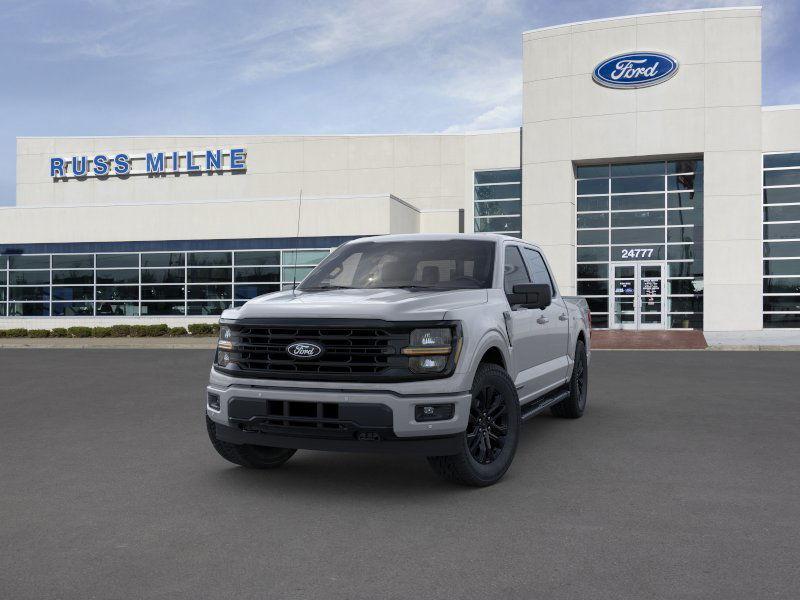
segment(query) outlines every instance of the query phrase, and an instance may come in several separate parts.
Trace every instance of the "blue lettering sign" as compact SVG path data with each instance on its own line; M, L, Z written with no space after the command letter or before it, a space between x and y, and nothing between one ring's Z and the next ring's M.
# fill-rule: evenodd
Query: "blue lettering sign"
M94 166L93 171L95 175L102 176L107 175L109 170L108 157L104 155L96 155L92 162Z
M603 86L613 88L639 88L655 85L663 82L675 75L678 69L678 61L668 55L654 52L635 52L618 55L610 58L601 63L594 69L593 76L594 81Z
M75 176L82 176L86 175L87 171L87 159L85 155L81 157L72 157L71 166L72 164L72 174Z
M64 165L65 161L61 158L51 158L50 163L50 177L64 177Z
M245 150L241 148L235 148L230 150L230 170L242 170L246 169L245 160Z
M178 152L173 152L172 155L172 170L177 173L180 169L180 157Z
M124 175L129 173L130 169L130 164L128 155L124 153L118 153L114 158L115 165L114 170L116 174L120 175Z
M148 152L146 155L146 173L162 173L165 169L165 156L163 152L155 154Z
M206 162L206 170L210 171L216 169L220 169L222 162L221 150L217 150L213 152L211 150L207 150L205 154Z
M187 164L186 171L193 172L200 171L200 166L193 163L193 159L194 159L192 151L186 151L186 160Z

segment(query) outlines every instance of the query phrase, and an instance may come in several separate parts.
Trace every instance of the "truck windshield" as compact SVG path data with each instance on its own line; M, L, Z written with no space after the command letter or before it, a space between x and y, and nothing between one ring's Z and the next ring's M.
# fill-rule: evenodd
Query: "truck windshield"
M313 270L298 288L303 291L317 291L329 289L375 289L399 288L412 290L445 290L490 288L492 281L495 243L491 241L454 239L426 241L368 241L345 245L336 250Z

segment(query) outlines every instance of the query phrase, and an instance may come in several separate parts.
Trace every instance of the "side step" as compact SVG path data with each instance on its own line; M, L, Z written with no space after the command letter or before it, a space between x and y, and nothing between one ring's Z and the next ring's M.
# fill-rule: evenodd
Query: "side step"
M549 407L566 399L570 396L569 385L552 391L538 399L526 404L521 407L521 418L523 422L529 420Z

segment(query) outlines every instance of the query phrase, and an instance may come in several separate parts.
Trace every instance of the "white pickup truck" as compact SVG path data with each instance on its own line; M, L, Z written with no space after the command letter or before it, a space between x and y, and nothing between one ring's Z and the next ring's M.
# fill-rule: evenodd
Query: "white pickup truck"
M522 422L549 408L557 416L576 419L585 411L590 353L590 315L585 300L561 296L541 249L518 239L494 234L412 234L362 238L342 245L321 262L296 289L264 295L223 313L218 344L207 390L206 423L212 445L223 458L251 469L276 467L287 461L297 449L412 453L425 456L436 472L448 480L475 486L493 485L505 474L515 455Z

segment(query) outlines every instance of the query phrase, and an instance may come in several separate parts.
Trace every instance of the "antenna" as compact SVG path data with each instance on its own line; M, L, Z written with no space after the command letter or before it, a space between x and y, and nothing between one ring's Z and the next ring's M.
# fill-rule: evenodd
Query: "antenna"
M293 264L293 279L292 286L293 296L296 295L296 277L297 255L299 243L300 225L302 201L302 187L299 194L298 209L297 224L296 229L295 244L295 248L293 253L294 257Z

